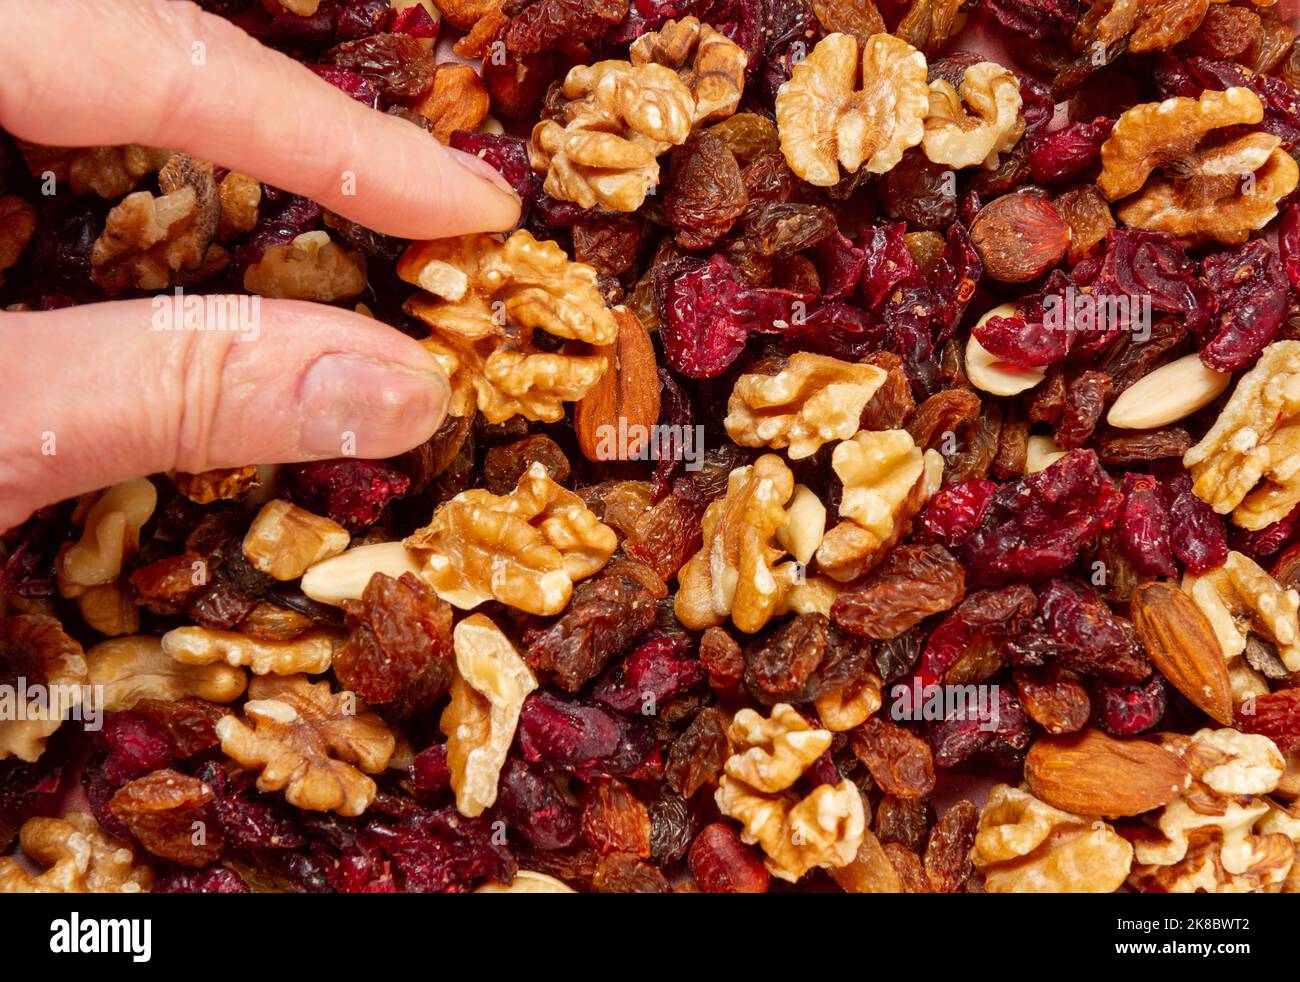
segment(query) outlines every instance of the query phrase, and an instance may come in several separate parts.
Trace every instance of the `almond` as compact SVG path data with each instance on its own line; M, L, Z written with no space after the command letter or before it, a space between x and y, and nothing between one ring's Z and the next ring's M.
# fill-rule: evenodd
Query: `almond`
M1171 583L1153 582L1139 587L1132 599L1132 616L1139 638L1156 667L1172 685L1208 715L1223 725L1231 726L1233 722L1232 695L1228 672L1222 649L1210 623L1191 597Z
M1213 402L1226 388L1232 377L1231 372L1220 372L1204 365L1198 354L1193 353L1162 366L1143 377L1127 389L1116 399L1107 416L1107 422L1114 427L1124 429L1146 429L1164 426L1184 418Z
M1038 385L1046 376L1046 368L1023 367L999 360L978 342L972 329L965 352L965 370L969 381L977 388L997 396L1012 396ZM979 327L993 317L1012 317L1016 315L1016 305L1008 303L997 306L983 315L974 327Z
M1029 751L1025 764L1025 778L1031 793L1054 807L1077 815L1115 817L1134 816L1161 806L1180 796L1190 784L1190 773L1180 758L1157 745L1140 740L1117 740L1093 728L1076 734L1040 738Z
M643 452L651 437L651 430L658 418L660 405L657 366L654 349L648 333L635 313L622 305L612 310L620 328L614 344L594 349L608 358L608 367L600 379L576 405L574 419L578 443L585 456L592 461L634 459Z

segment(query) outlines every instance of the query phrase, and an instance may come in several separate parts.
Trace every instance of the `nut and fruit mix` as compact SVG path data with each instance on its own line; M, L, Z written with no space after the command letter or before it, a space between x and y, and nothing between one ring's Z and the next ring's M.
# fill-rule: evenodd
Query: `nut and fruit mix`
M0 892L776 892L1300 891L1300 43L1269 0L403 0L210 0L202 3L352 96L498 168L524 203L511 232L415 243L384 236L243 174L162 147L42 147L0 135L0 307L39 310L186 287L346 305L419 339L451 379L450 414L431 440L400 456L145 476L41 510L0 538L0 680L23 704L0 723ZM65 774L81 782L76 804L53 798Z

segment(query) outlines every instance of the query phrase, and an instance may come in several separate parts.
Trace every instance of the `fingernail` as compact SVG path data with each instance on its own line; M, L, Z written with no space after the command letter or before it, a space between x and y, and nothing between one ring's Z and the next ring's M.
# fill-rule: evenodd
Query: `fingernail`
M424 372L396 364L386 364L340 354L327 354L316 360L304 375L300 389L300 447L308 455L382 457L401 453L428 439L442 421L450 395L448 383L441 373Z
M451 147L445 147L453 161L479 178L486 178L498 188L510 194L516 201L520 200L518 193L496 168L477 156Z

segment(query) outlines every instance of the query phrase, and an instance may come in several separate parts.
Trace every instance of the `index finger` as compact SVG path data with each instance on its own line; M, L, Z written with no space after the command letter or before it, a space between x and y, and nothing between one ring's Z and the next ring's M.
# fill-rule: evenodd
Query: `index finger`
M88 0L12 0L0 6L0 124L23 139L62 147L137 143L182 150L310 198L360 224L391 235L420 239L507 229L517 221L520 201L488 164L444 146L418 127L360 104L285 55L261 45L232 24L189 3L148 0L103 4Z

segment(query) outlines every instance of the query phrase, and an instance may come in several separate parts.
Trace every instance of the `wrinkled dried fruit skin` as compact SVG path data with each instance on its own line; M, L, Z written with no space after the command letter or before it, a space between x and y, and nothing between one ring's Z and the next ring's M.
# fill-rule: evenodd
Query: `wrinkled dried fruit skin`
M1070 244L1070 229L1047 198L1031 194L1010 194L994 200L977 214L970 228L971 239L987 273L996 280L1014 283L1028 282L1057 264L1064 256Z
M702 249L713 245L726 233L748 206L748 197L735 156L720 138L706 131L692 135L675 153L671 178L672 186L665 196L665 216L675 230L677 244L686 249Z
M901 546L894 549L884 563L861 581L841 592L832 606L831 615L836 624L853 633L880 640L896 637L929 615L950 609L965 596L965 570L941 545Z
M1300 745L1300 689L1288 688L1257 697L1253 700L1253 713L1248 713L1245 706L1238 709L1236 725L1245 732L1262 734L1270 738L1282 751L1291 751Z
M969 856L979 818L979 810L969 801L961 800L950 807L931 830L923 858L925 872L933 890L942 893L961 892L974 869Z
M714 783L731 751L726 732L729 719L717 709L709 708L700 712L685 731L675 740L669 749L665 769L665 777L671 787L684 797L690 798L702 787Z
M1129 473L1124 476L1122 488L1124 500L1119 513L1119 527L1121 543L1128 557L1141 572L1154 576L1174 577L1177 573L1170 543L1170 522L1168 513L1159 492L1159 484L1153 476Z
M1092 450L1075 450L1044 470L1000 487L993 496L982 525L966 539L961 550L968 571L978 584L999 584L1013 578L1036 578L1060 574L1075 558L1081 548L1098 534L1120 505L1120 495L1111 487Z
M650 627L654 620L655 608L653 597L639 585L606 577L594 588L595 598L585 602L575 602L558 621L529 645L525 657L531 667L551 673L554 682L566 691L576 692L603 669L611 657L625 649L630 642Z
M722 823L713 823L702 829L692 844L688 857L690 870L701 890L706 893L767 893L770 877L758 851L742 843L739 835L732 826Z
M1234 371L1247 367L1277 335L1286 309L1287 277L1277 253L1265 240L1253 240L1237 250L1208 256L1203 263L1206 285L1216 298L1217 308L1213 319L1201 332L1200 356L1207 366L1222 371Z
M1130 736L1150 730L1158 724L1165 713L1167 702L1167 689L1162 676L1153 675L1144 683L1110 683L1097 679L1090 683L1090 692L1094 719L1109 733L1116 736Z
M1029 717L1051 734L1071 733L1082 729L1090 717L1091 705L1086 688L1078 681L1064 676L1053 679L1029 670L1017 670L1013 676L1020 699Z
M888 794L907 800L926 799L933 790L935 781L934 766L930 748L923 740L896 724L874 716L850 735L850 746L855 754L867 768L878 785Z

